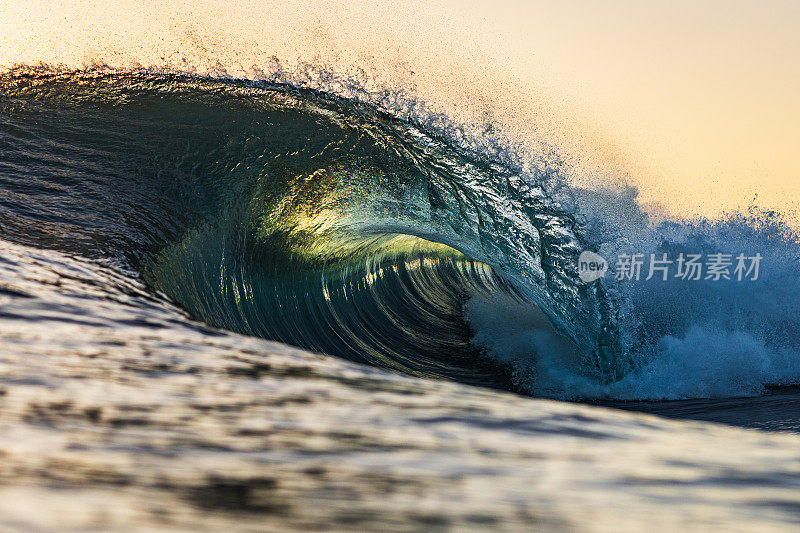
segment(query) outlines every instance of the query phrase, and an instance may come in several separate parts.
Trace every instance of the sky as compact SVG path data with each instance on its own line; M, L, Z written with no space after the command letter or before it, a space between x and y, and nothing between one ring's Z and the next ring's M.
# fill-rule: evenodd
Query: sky
M0 66L45 62L76 67L97 61L117 66L170 64L205 72L224 70L236 76L251 76L253 66L268 65L274 55L290 67L302 62L323 64L346 74L361 69L382 83L414 90L421 99L461 122L489 116L516 138L532 145L541 140L556 147L576 168L575 174L587 183L624 182L638 186L643 202L659 204L677 216L714 216L754 204L797 216L800 191L800 1L693 0L524 2L484 1L289 1L74 1L0 0Z

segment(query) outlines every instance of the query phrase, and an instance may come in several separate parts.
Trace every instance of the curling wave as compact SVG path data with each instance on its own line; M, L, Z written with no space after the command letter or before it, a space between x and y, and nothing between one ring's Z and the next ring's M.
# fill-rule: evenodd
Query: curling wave
M95 256L123 256L158 294L163 294L205 323L416 375L445 378L554 396L680 397L757 392L765 383L791 381L799 377L797 304L786 291L797 285L796 239L778 217L751 216L710 224L649 224L630 191L570 191L568 202L561 195L560 169L545 160L524 170L505 159L465 149L445 136L368 104L282 83L208 79L146 72L59 72L21 68L0 77L0 230L5 238ZM578 277L577 258L584 249L604 254L679 250L696 243L706 251L753 245L772 259L765 280L746 290L768 292L780 304L742 305L740 286L696 284L690 297L676 284L618 284L611 276L588 284ZM690 347L707 344L731 356L704 363L720 371L706 373L720 390L697 378L699 359ZM762 358L744 379L732 369L751 353Z

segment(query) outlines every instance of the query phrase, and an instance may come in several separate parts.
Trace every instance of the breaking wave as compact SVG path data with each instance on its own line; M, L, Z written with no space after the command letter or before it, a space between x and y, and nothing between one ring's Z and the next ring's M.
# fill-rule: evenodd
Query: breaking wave
M715 221L652 221L637 203L635 189L598 185L592 189L569 187L568 172L551 153L527 154L458 126L391 91L367 91L354 80L327 79L314 90L289 77L252 80L215 79L149 71L118 72L100 68L75 73L19 67L0 76L0 237L86 256L124 258L158 295L179 304L192 317L212 325L419 376L449 379L559 398L679 398L759 394L766 385L800 382L800 275L798 236L779 214L754 210ZM760 254L763 258L757 280L615 279L614 259L622 254ZM580 280L577 256L588 249L609 261L612 271L594 282Z

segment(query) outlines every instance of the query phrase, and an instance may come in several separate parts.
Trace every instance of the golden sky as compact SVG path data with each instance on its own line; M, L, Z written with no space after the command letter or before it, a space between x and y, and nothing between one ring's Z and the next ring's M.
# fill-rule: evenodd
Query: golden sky
M220 63L235 75L247 75L251 66L266 65L274 54L290 65L303 61L326 64L342 72L360 67L389 84L412 87L426 101L462 121L489 113L517 137L532 142L541 138L559 147L590 181L624 178L640 187L644 201L660 203L678 215L717 215L721 210L747 206L757 193L759 205L797 213L800 187L800 1L700 0L581 2L350 1L80 1L0 0L0 64L49 62L75 65L98 60L115 65L181 63L207 70Z

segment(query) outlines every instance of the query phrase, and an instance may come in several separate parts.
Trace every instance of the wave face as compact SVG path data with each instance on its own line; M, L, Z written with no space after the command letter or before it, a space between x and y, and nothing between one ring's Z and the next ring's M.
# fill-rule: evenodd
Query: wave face
M124 258L154 290L179 304L192 317L209 324L419 376L443 378L552 396L646 398L757 393L765 384L788 382L800 378L798 358L797 241L778 216L751 215L714 223L650 225L631 191L570 190L565 202L560 168L543 160L524 169L493 153L466 150L443 132L436 133L372 105L279 83L208 79L143 72L52 72L19 68L0 77L0 230L6 239L91 256ZM587 284L578 278L578 254L588 249L602 254L672 252L699 246L704 251L757 252L768 255L760 283L736 284L617 283L612 276Z

